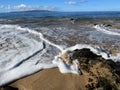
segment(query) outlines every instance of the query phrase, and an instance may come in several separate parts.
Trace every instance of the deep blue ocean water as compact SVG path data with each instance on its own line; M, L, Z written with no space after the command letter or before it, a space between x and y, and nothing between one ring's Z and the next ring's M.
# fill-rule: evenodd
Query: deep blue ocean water
M0 19L11 19L22 18L26 18L30 19L33 18L31 19L38 18L62 18L60 17L67 18L120 18L120 12L115 11L111 12L113 11L101 12L48 12L50 11L46 12L35 11L33 12L14 12L4 13L0 13Z

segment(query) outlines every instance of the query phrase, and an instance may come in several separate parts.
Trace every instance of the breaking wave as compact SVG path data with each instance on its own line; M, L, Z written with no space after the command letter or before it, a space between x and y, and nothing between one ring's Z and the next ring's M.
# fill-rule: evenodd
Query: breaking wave
M36 72L42 69L57 67L59 68L60 72L65 73L71 73L80 74L80 72L76 66L74 65L68 65L60 59L60 56L67 51L72 51L76 49L88 48L94 53L101 56L106 59L111 59L115 61L119 61L120 55L119 53L117 56L111 56L110 53L103 50L98 46L95 46L83 44L78 44L74 46L64 49L64 48L44 38L43 34L34 30L27 28L23 28L17 25L2 25L1 23L0 28L0 86L15 80L31 74Z
M93 27L97 29L97 30L110 35L115 35L120 36L120 30L111 28L111 29L107 27L106 27L103 25L96 25Z

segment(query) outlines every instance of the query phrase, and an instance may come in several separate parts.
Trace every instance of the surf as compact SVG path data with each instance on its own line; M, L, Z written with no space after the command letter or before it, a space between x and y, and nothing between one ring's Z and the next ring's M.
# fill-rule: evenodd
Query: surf
M21 41L24 45L28 45L25 47L25 46L20 48L19 46L16 50L15 48L9 50L9 44L8 43L8 47L6 47L8 50L8 51L1 52L1 55L2 57L0 61L0 67L1 65L0 74L0 86L23 77L34 73L38 71L43 69L50 68L58 67L61 73L69 73L80 74L80 71L76 67L76 63L73 64L75 65L69 65L62 60L61 60L60 56L66 52L68 51L72 51L78 49L88 48L89 49L94 53L101 56L106 59L111 59L114 61L119 61L120 54L116 55L118 56L113 56L108 52L100 48L99 46L83 44L77 44L74 46L69 47L65 48L54 43L53 43L45 38L43 34L37 31L24 27L24 28L18 25L5 25L1 24L0 27L0 33L2 37L0 41L0 43L3 43L10 34L12 37L13 42L11 41L12 44L18 46L21 44L19 43L17 44L18 39L17 39L18 37L20 42ZM47 50L51 51L48 54ZM39 40L33 38L37 38L37 36ZM4 50L5 48L1 49ZM16 56L14 54L15 52ZM46 56L49 55L49 57ZM10 58L7 58L8 56ZM94 27L97 28L99 27ZM3 59L5 59L6 57L6 60ZM54 52L56 53L53 53ZM12 56L13 55L15 56Z

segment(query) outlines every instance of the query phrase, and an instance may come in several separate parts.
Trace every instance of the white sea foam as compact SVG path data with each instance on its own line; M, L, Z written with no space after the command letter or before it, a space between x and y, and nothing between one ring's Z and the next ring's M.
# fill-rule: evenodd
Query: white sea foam
M96 30L100 31L106 34L118 36L120 36L120 30L118 29L117 29L106 27L103 25L96 25L93 27L97 29ZM111 55L109 54L110 57L109 58L116 62L119 61L120 61L120 53L117 53L117 55Z
M22 77L33 73L37 71L45 68L49 68L56 67L56 65L52 63L53 58L54 60L54 55L50 54L53 52L51 51L51 53L47 53L47 51L50 51L53 47L48 44L43 40L41 39L42 35L42 34L35 32L27 28L21 28L20 26L16 25L0 25L0 46L1 44L0 49L0 86L12 81L18 79ZM32 36L30 37L29 33L31 33L37 36L40 36L39 40L32 38ZM29 34L29 38L28 36ZM52 51L54 52L56 51ZM57 56L57 53L56 54Z
M68 65L59 58L61 55L67 51L72 51L76 49L88 48L93 52L98 55L101 55L103 58L108 59L119 59L120 55L119 53L117 57L116 56L112 56L108 53L104 51L100 48L98 46L94 46L82 44L78 44L74 46L64 49L64 48L51 42L43 37L42 33L32 30L28 28L23 28L17 25L0 25L0 65L0 86L20 78L31 74L42 69L48 68L59 67L60 72L63 73L71 73L80 74L80 72L77 67L77 62L73 62L75 63L72 65ZM39 40L36 39L31 36L34 35L37 37L39 37ZM31 34L33 35L28 35Z
M56 57L53 61L53 63L57 65L61 73L69 73L80 74L80 70L79 72L78 68L76 68L75 64L71 65L69 65L64 62L57 56Z
M67 67L67 64L66 64L61 61L55 64L52 63L52 61L56 55L57 55L56 50L59 50L61 53L63 50L63 48L58 45L55 44L45 39L41 33L35 31L28 28L21 28L20 26L16 25L0 25L0 33L1 37L0 42L1 46L0 53L0 86L10 82L14 80L18 79L27 75L29 75L39 70L47 68L52 68L57 66L60 67L60 71L63 73L68 73L68 71L72 73L76 73L76 71L74 71L74 66L71 66ZM33 34L40 37L38 41L31 36L32 37L27 37L28 35L29 34ZM54 49L51 48L56 48L55 51L52 50L54 50ZM58 59L59 61L59 56ZM50 52L47 52L48 51Z
M102 25L96 25L93 27L97 29L97 30L110 35L115 35L120 36L120 33L118 32L114 32L117 30L112 31L114 30L109 30L111 29ZM119 30L118 29L118 31L119 31Z
M64 52L61 53L65 53L67 51L72 51L76 49L80 49L87 48L89 49L94 53L98 55L101 55L103 58L108 59L110 58L108 53L102 50L99 46L95 46L84 44L77 44L77 45L70 47L62 51Z

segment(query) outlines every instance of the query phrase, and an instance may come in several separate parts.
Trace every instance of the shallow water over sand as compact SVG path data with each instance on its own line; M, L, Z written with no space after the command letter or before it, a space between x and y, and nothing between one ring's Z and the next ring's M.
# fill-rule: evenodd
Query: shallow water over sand
M64 22L55 22L51 23L47 21L48 22L47 24L49 25L44 25L43 23L39 25L39 23L35 24L29 24L9 25L1 24L0 27L0 32L1 36L0 41L0 51L1 55L0 60L0 68L1 66L0 73L1 76L0 79L1 80L0 85L2 85L8 83L12 81L31 74L34 73L39 70L47 68L59 67L60 71L63 73L74 73L78 74L79 72L76 68L75 66L71 66L67 65L62 61L59 59L60 55L67 51L71 51L76 49L89 48L90 50L98 55L102 55L103 58L107 59L111 59L115 61L120 61L119 56L120 58L120 40L119 29L116 30L102 27L98 28L93 27L93 25L81 25L78 23L74 23L70 21ZM5 79L1 79L6 77L7 76L7 78ZM18 73L15 76L14 73ZM117 35L115 34L113 33L117 33ZM9 78L7 75L8 75L9 73Z
M76 28L77 27L68 28L70 27L53 26L51 27L38 27L33 29L39 31L37 32L42 32L45 37L46 38L52 42L62 46L65 48L76 45L77 44L83 44L94 45L92 46L96 45L103 49L104 50L106 50L106 52L112 53L112 51L116 51L112 54L119 53L120 53L120 37L119 33L120 32L115 32L119 34L117 35L107 33L103 30L99 31L98 29L93 27L94 26L80 26ZM114 33L114 31L111 31L111 33ZM117 30L119 31L119 29Z

